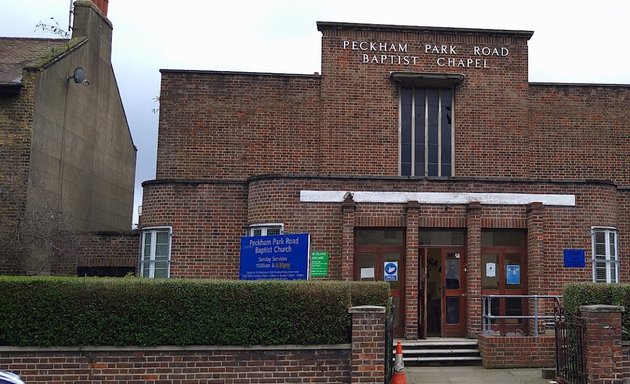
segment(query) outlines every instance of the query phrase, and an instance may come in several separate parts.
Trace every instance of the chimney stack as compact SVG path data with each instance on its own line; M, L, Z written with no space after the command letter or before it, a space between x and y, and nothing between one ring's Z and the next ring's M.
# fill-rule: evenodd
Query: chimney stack
M107 16L107 13L109 0L92 0L93 4L94 3L104 16Z

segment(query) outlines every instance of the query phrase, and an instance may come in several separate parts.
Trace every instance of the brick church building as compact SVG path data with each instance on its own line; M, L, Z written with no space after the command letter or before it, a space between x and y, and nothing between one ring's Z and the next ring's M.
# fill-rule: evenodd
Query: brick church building
M481 331L482 295L558 295L565 283L574 281L611 283L629 280L629 270L623 256L630 247L630 85L535 83L528 81L528 44L532 31L447 28L320 22L316 26L322 34L321 74L305 75L162 69L156 180L145 181L141 218L140 274L151 277L239 279L240 243L242 236L308 233L311 249L328 254L326 278L337 280L389 280L395 304L395 333L410 339L432 336L477 336ZM519 298L504 300L492 311L500 315L526 315L529 307ZM394 278L385 279L388 262L399 269Z

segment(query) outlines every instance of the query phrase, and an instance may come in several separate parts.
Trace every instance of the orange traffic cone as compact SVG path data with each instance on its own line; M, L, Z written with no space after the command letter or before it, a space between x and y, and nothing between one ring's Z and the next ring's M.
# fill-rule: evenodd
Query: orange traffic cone
M396 347L395 360L393 372L392 377L390 384L407 384L407 380L404 371L403 355L402 350L402 346L400 341L398 341Z

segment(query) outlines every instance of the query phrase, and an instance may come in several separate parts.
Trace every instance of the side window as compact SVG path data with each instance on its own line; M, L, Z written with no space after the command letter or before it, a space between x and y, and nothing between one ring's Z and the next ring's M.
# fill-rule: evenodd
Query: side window
M249 236L264 236L279 235L283 234L283 223L268 223L266 224L258 224L250 225L247 232Z
M166 278L170 277L170 260L171 238L172 232L170 228L150 228L142 231L140 259L140 275L147 278Z
M591 231L592 235L592 252L593 274L593 281L597 283L619 283L619 265L618 242L618 231L614 228L605 228L593 227Z

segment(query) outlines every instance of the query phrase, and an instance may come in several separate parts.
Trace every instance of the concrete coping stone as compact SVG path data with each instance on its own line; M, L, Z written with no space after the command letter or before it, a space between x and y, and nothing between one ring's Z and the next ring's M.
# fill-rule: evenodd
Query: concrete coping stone
M348 311L348 312L352 314L355 313L385 313L385 307L381 306L363 305L365 306L358 306L350 307Z
M310 350L350 350L353 346L349 343L341 344L309 345L285 345L263 346L264 345L242 346L201 345L187 346L153 346L149 347L135 346L79 346L65 347L61 346L55 347L26 347L0 346L0 352L107 352L112 351L116 352L129 351L144 351L149 352L154 351L158 352L169 351L189 352L202 351L287 351Z
M580 306L579 309L581 313L584 312L588 312L605 313L622 312L622 314L625 310L623 306L613 305L605 305L599 304L601 305L588 305Z

